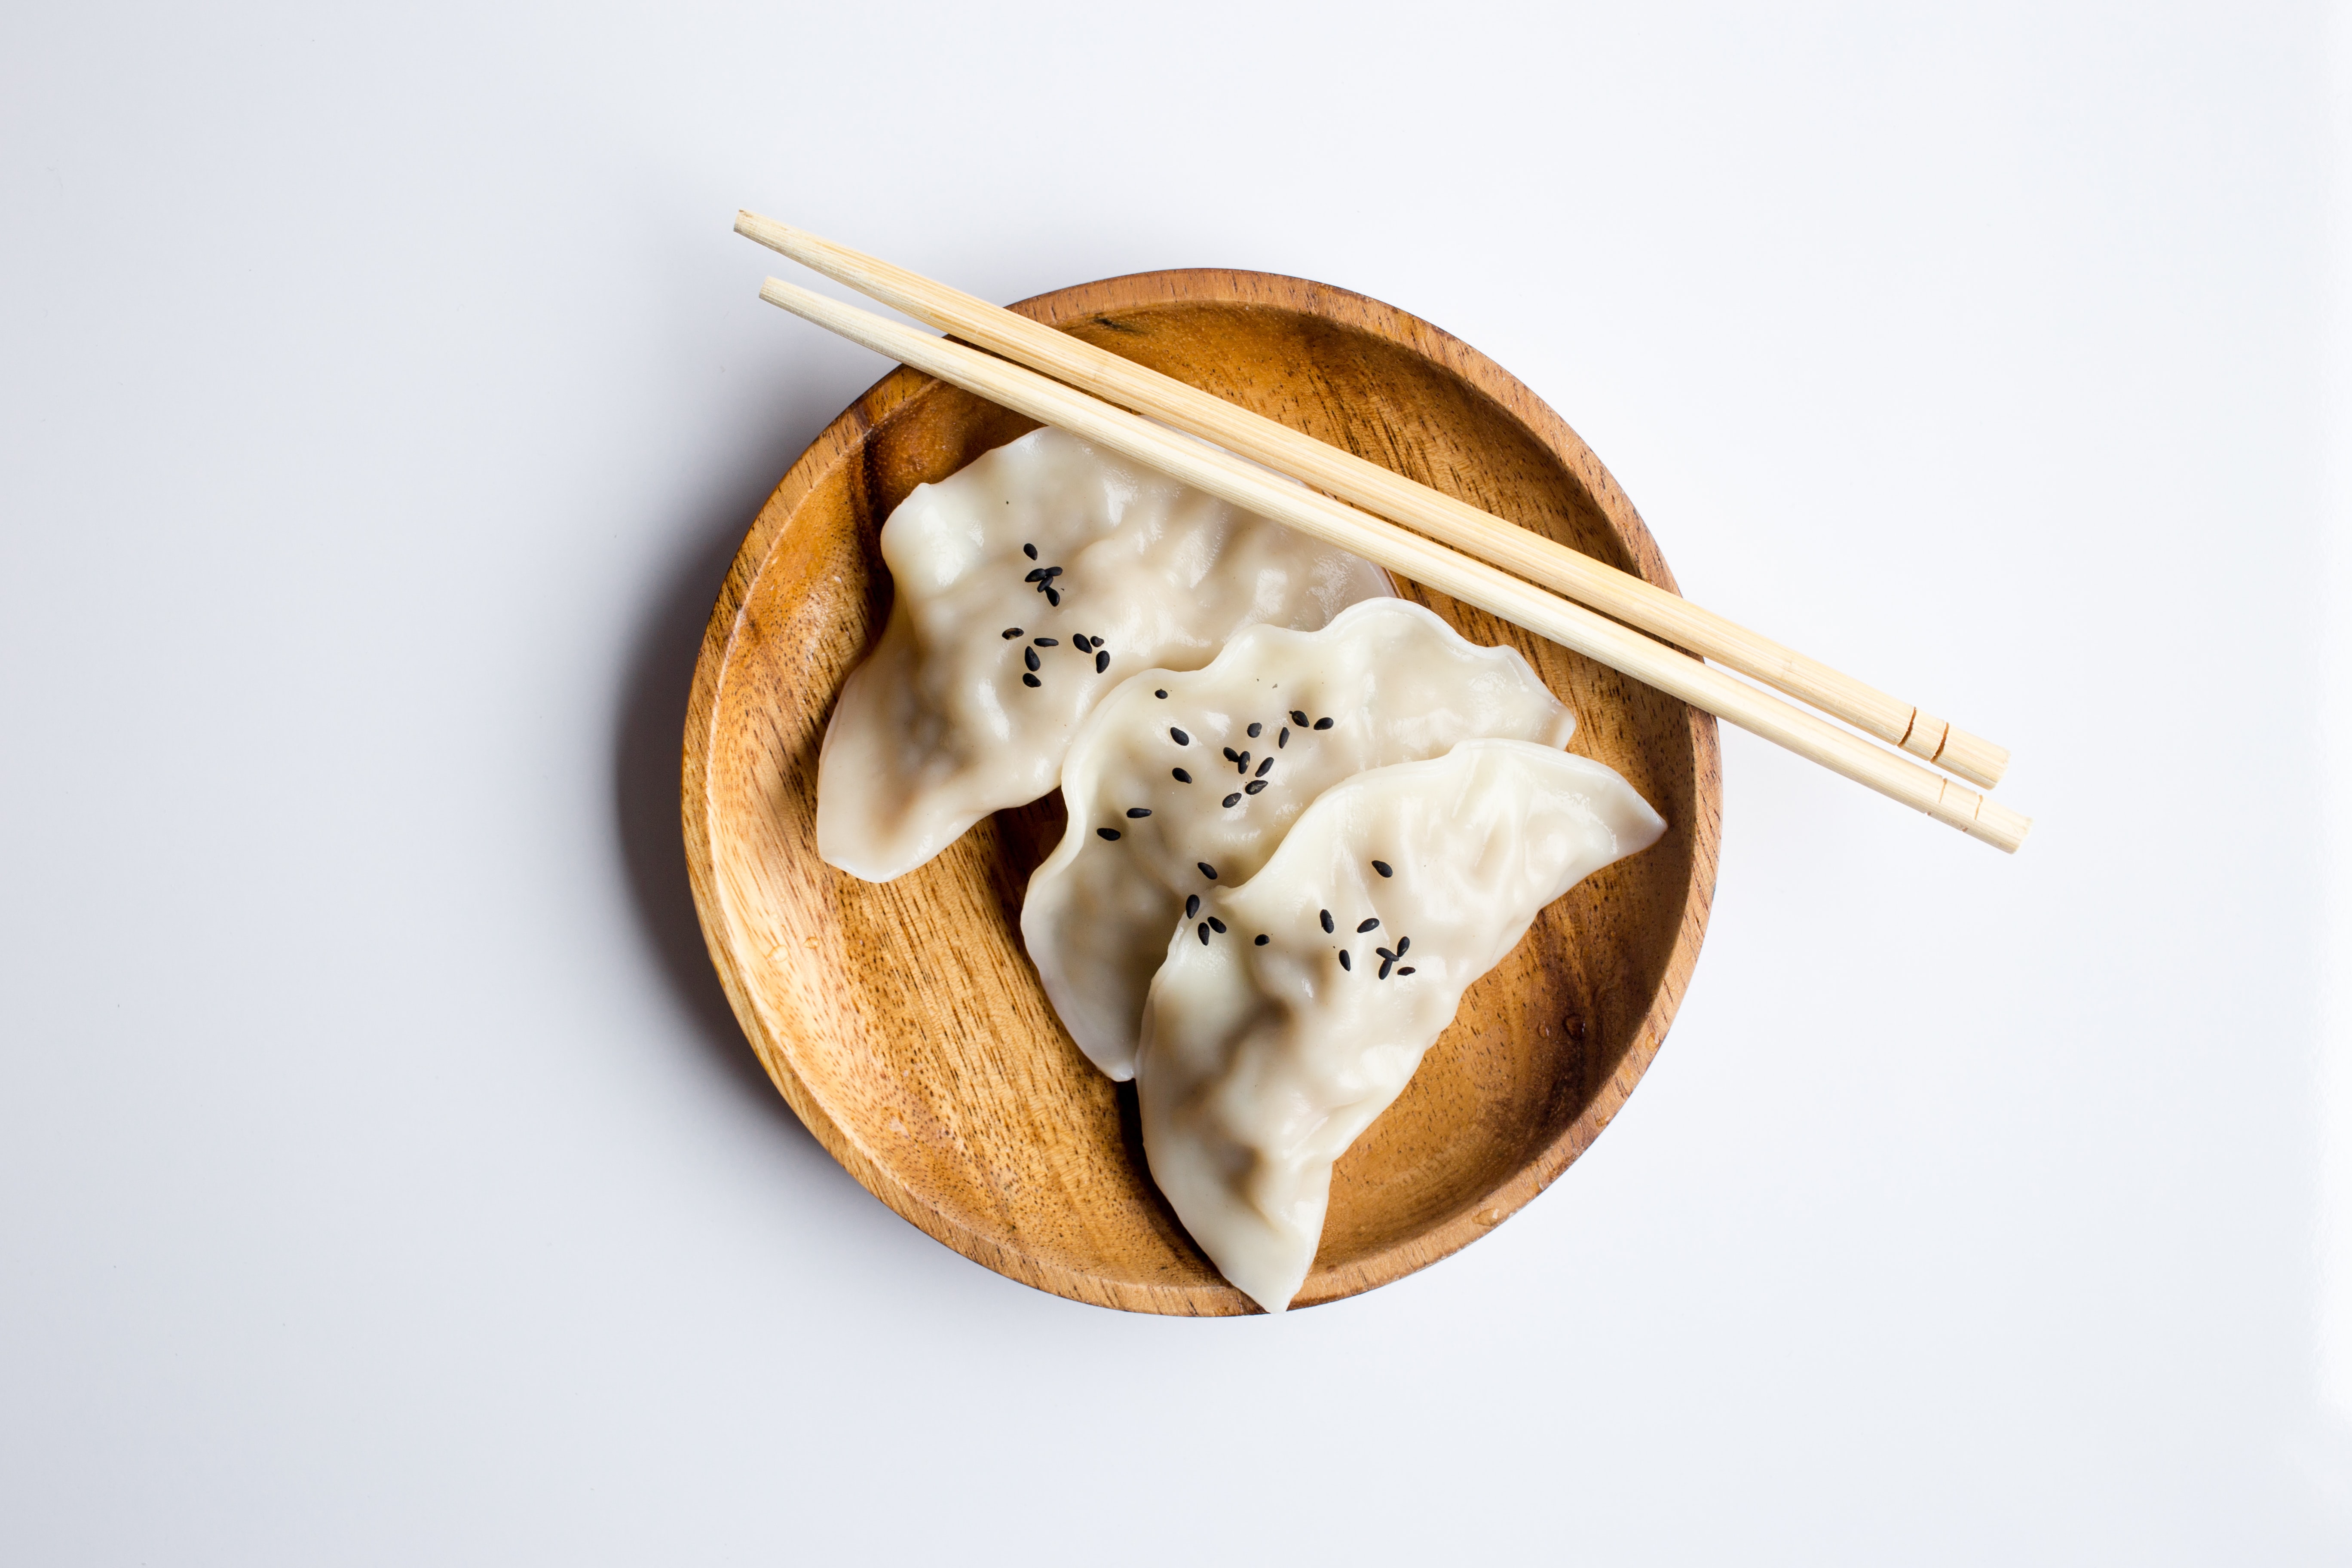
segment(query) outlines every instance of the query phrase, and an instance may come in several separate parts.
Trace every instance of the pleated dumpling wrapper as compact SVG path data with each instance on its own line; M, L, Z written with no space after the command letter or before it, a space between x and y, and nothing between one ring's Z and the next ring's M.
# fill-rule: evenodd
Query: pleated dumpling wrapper
M1396 1097L1454 1014L1465 989L1507 957L1541 910L1592 871L1655 843L1666 825L1619 774L1599 763L1521 741L1469 740L1440 758L1368 771L1330 788L1307 809L1255 878L1203 903L1226 927L1202 939L1192 922L1177 930L1149 994L1136 1080L1150 1173L1192 1236L1227 1279L1270 1313L1283 1311L1307 1278L1322 1232L1333 1163Z
M1564 748L1575 721L1516 649L1472 645L1429 610L1398 598L1357 604L1318 632L1260 626L1241 633L1205 668L1185 674L1147 670L1102 700L1073 742L1062 774L1070 829L1029 882L1020 921L1025 944L1055 1011L1087 1058L1115 1080L1130 1079L1146 993L1166 953L1171 923L1223 918L1202 910L1219 887L1241 884L1257 873L1308 805L1332 784L1366 770L1442 754L1465 739L1499 736Z
M815 835L822 859L867 880L887 881L925 864L985 815L1035 800L1055 787L1069 741L1097 700L1139 669L1192 669L1208 662L1235 632L1260 623L1312 630L1351 604L1391 591L1374 564L1256 517L1048 426L984 455L944 480L918 487L887 518L878 538L896 597L881 643L846 680L821 749Z

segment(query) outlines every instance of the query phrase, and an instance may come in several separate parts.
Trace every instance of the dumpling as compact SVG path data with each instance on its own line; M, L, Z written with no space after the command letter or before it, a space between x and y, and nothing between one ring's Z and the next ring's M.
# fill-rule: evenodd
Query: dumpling
M1166 952L1171 921L1202 921L1202 900L1255 876L1308 804L1333 784L1365 770L1441 754L1466 738L1493 735L1564 748L1575 721L1516 649L1472 645L1429 610L1398 598L1353 605L1318 632L1262 626L1240 633L1207 667L1185 675L1150 670L1129 680L1097 707L1072 742L1062 773L1070 829L1029 882L1020 921L1025 944L1055 1011L1088 1058L1115 1080L1131 1078L1144 997Z
M879 549L895 582L895 603L880 645L847 679L821 749L815 835L823 860L870 881L890 880L927 862L984 815L1033 801L1055 788L1068 742L1097 700L1139 669L1199 668L1241 628L1261 623L1312 630L1351 604L1391 591L1374 564L1243 511L1048 426L983 456L946 479L917 488L883 524Z
M1256 877L1202 901L1225 929L1189 921L1176 930L1149 994L1136 1077L1150 1173L1192 1236L1230 1281L1270 1312L1283 1311L1309 1272L1324 1221L1333 1163L1401 1092L1427 1048L1449 1024L1466 988L1507 956L1541 910L1593 870L1654 844L1666 826L1619 775L1601 763L1521 741L1469 740L1440 758L1368 771L1330 788L1306 811Z

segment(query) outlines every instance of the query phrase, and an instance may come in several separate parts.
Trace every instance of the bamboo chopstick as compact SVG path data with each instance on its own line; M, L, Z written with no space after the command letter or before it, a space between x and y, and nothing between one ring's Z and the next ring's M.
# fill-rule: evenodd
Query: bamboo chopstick
M866 295L954 335L1131 410L1147 414L1297 479L1763 682L1986 789L1997 785L2010 761L2009 751L1635 576L1270 419L1052 328L889 263L747 211L738 211L736 231Z
M1092 440L1227 501L1356 553L1643 681L2009 853L2020 847L2032 823L2023 816L1664 644L1487 564L1305 488L1223 451L1204 447L1031 370L771 278L762 286L761 298L866 347L1004 406Z

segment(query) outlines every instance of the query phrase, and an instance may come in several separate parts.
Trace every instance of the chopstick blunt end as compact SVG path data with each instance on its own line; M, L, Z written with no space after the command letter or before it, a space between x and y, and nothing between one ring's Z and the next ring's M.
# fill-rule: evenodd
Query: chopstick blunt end
M1914 802L1932 817L1976 839L2014 855L2032 828L2032 818L1945 778L1930 801Z
M2011 854L2016 853L2030 834L2033 819L1993 801L1985 798L1981 803L1974 824L1964 830L1971 837Z

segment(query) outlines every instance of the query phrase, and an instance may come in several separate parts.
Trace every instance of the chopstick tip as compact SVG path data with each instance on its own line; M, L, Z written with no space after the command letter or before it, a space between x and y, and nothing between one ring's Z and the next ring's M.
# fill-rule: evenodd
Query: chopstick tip
M780 248L790 229L777 221L747 208L738 208L733 226L733 232L772 248Z

